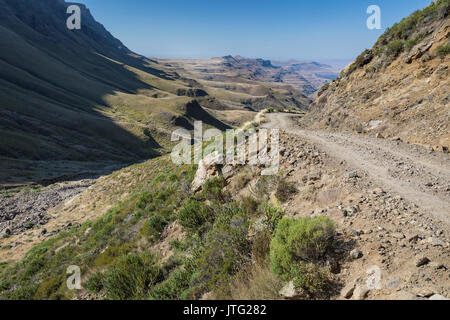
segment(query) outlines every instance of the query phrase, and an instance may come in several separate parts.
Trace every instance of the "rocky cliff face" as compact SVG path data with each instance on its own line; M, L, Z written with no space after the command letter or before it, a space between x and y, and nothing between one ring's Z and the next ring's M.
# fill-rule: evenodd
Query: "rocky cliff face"
M441 148L450 146L450 98L449 57L450 17L449 19L450 0L438 0L423 10L418 11L386 31L377 42L372 49L364 51L354 62L343 70L340 77L322 88L311 108L311 113L304 119L304 124L308 126L371 133L386 137L398 137L409 142Z

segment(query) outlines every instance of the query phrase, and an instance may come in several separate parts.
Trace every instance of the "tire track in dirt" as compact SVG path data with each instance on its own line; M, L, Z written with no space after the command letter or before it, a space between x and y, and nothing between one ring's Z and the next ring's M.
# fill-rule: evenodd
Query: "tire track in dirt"
M450 198L449 194L450 182L450 157L443 154L439 156L440 160L428 159L426 155L418 154L413 148L397 147L388 141L381 139L374 140L368 137L320 131L305 130L296 125L292 114L275 113L266 115L268 122L263 127L270 128L279 128L289 133L297 135L315 144L332 157L344 161L352 168L357 171L363 171L375 182L381 187L398 194L432 216L445 223L448 228L450 225ZM430 182L434 188L426 187ZM401 166L408 169L401 169Z

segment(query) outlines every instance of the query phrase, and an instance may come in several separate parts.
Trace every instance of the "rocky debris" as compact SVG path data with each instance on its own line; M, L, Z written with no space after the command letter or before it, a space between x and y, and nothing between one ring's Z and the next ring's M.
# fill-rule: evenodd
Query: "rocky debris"
M345 178L350 179L354 178L358 178L359 176L357 171L352 171L350 172L349 172L345 174Z
M367 296L370 291L366 286L362 285L357 285L354 290L353 295L353 299L356 300L362 300L366 299Z
M295 282L291 281L283 287L279 292L280 295L284 298L289 299L293 299L300 296L301 294L295 287L294 283Z
M446 246L445 242L438 238L434 237L430 237L427 239L428 243L429 243L434 246L440 246L444 247Z
M410 64L415 60L421 58L432 46L434 42L432 41L428 41L430 42L421 43L413 48L410 53L406 56L404 57L404 61L405 63Z
M425 265L429 263L430 261L430 259L426 257L420 257L416 260L416 264L415 262L416 267L420 267Z
M356 260L362 257L363 255L363 253L359 250L355 249L350 252L350 257L355 260Z
M76 196L85 190L93 184L95 180L90 179L73 182L67 182L55 184L40 190L26 189L13 194L4 193L0 194L0 236L8 236L22 232L33 228L37 226L45 225L50 219L49 215L47 214L48 210L67 200Z
M386 287L389 289L395 289L399 288L402 282L402 279L399 277L392 279L387 281L386 283Z
M358 281L360 280L358 279L356 279L350 282L342 288L341 292L340 292L342 297L348 299L349 299L352 297Z
M214 152L206 156L199 162L197 171L191 186L191 191L195 192L199 191L207 180L220 174L220 169L222 166L224 158L222 154L215 150Z
M450 289L445 265L430 260L445 261L449 258L448 251L442 249L448 247L448 228L409 199L404 194L394 193L388 185L377 186L378 182L370 180L367 173L363 168L357 170L345 161L331 157L324 152L324 146L319 144L317 148L310 140L302 135L287 134L280 131L280 143L284 149L281 159L283 176L300 184L298 195L283 205L288 214L294 216L328 216L337 222L339 231L352 245L343 250L336 249L335 253L344 257L347 251L350 259L340 260L340 273L333 273L347 285L341 291L342 298L381 299L404 295L414 299L427 299L412 293L416 288L428 294L424 289L434 282L433 292L446 296ZM421 177L416 184L424 188L427 181L433 182L432 193L443 193L440 187L449 185L445 171L438 178L436 174L438 170L424 167L420 162L410 161L417 157L427 163L426 151L414 146L408 146L404 157L398 156L403 150L404 146L393 146L394 153L383 151L400 142L388 140L377 141L373 138L366 146L357 146L358 151L377 158L382 164L390 160L399 171L388 171L400 180L414 179L409 174L410 170ZM314 187L315 197L306 202L302 199L304 190L310 187ZM353 259L349 253L356 247L364 252L364 258ZM322 132L317 135L329 141L337 140L333 134ZM416 265L416 257L427 257L420 269ZM366 279L365 283L348 281L355 277ZM367 266L374 265L371 274L366 273ZM344 144L355 146L352 140L348 139ZM328 258L325 265L331 270L331 265ZM436 155L441 161L442 155ZM365 293L365 287L371 291ZM411 153L411 159L406 158Z

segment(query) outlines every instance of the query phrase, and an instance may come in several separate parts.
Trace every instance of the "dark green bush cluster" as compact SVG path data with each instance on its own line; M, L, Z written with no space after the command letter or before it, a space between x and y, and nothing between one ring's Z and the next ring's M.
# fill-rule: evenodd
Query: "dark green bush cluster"
M449 53L450 55L450 46L448 43L447 45L438 47L437 50L437 55L442 58L446 57Z
M288 218L283 218L279 223L274 237L270 246L270 259L273 272L286 280L293 280L297 287L303 289L311 295L315 296L320 292L325 292L326 286L328 282L327 272L314 265L324 258L325 253L333 246L333 240L335 233L335 227L333 222L327 217L317 217L312 219L308 218L303 218L296 220Z
M103 288L103 274L100 272L96 272L90 277L86 283L86 287L89 292L96 294L100 292Z
M191 198L186 201L183 208L180 211L178 215L178 220L181 225L188 230L192 231L196 231L200 229L205 223L213 221L214 219L213 213L208 206L205 205L203 201L200 201L195 198Z
M264 223L267 229L268 230L272 233L275 231L279 222L285 214L283 210L280 209L267 204L265 204L264 207Z
M148 236L148 238L152 241L158 240L165 227L167 226L168 222L164 217L163 215L159 214L154 214L146 221L145 221L141 231L144 235Z
M246 236L248 232L249 224L248 216L236 206L233 206L223 209L215 221L213 228L207 234L204 248L198 256L197 265L197 274L196 281L200 281L207 290L214 290L219 294L227 295L230 276L237 272L242 265L250 258L250 243Z
M151 286L162 280L162 271L156 264L153 256L148 253L142 253L140 254L130 254L122 258L111 268L107 271L103 277L102 282L108 298L115 300L140 299L146 298Z
M385 54L393 58L397 57L404 49L404 41L402 40L395 40L391 42L386 46Z
M405 43L405 48L409 51L418 43L425 38L426 34L424 33L420 33L414 37L410 37Z

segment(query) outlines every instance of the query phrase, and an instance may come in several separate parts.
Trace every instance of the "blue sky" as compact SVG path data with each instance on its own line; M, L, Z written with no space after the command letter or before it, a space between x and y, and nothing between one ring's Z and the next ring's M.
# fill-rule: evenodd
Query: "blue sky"
M87 5L96 19L133 51L149 57L161 57L206 58L231 54L249 57L259 57L273 59L312 59L322 61L332 59L354 59L364 48L370 48L385 29L413 12L430 4L432 0L236 0L77 0ZM366 21L369 16L366 12L367 7L374 4L381 8L382 30L367 30Z

